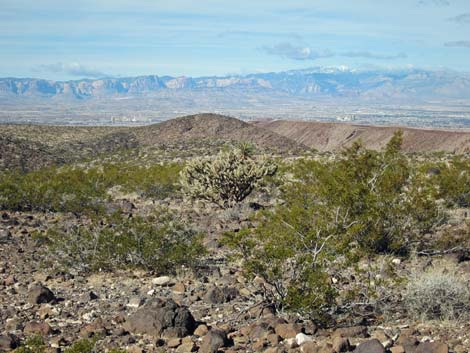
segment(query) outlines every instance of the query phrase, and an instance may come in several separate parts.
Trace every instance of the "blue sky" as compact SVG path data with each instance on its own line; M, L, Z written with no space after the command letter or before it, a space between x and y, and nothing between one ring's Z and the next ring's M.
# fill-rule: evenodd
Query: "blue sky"
M347 66L353 68L392 68L415 67L433 69L445 68L460 71L470 71L470 0L312 0L308 1L246 0L231 1L215 0L174 0L170 1L150 0L91 0L81 1L47 0L0 0L0 77L37 77L62 80L108 76L131 76L151 74L197 76L235 74L286 70L318 66Z

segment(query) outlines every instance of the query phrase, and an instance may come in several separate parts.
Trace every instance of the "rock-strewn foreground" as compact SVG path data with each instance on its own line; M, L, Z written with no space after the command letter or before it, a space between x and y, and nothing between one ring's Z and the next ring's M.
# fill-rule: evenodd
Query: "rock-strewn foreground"
M338 325L336 329L320 329L312 323L290 315L274 315L270 309L261 306L262 294L252 282L245 279L240 271L224 260L224 250L218 248L214 241L223 230L233 229L248 221L242 214L238 220L228 221L224 213L197 204L193 211L200 224L205 223L209 233L206 243L211 249L205 264L195 274L182 272L176 276L163 276L141 271L90 274L68 273L42 265L48 262L47 254L38 250L33 232L46 229L58 222L76 222L72 216L2 212L0 218L0 351L8 351L16 346L20 339L38 334L44 337L49 347L48 352L54 352L81 338L100 337L99 345L108 349L113 346L123 348L131 352L239 352L331 352L382 353L386 351L394 353L464 353L470 350L470 324L428 323L416 323L400 317L377 324L358 316L351 322ZM444 260L457 264L462 271L470 271L468 262L457 263L457 257L449 256ZM409 261L396 264L404 271L411 265ZM136 201L134 213L144 207ZM428 260L423 260L422 265L429 265Z

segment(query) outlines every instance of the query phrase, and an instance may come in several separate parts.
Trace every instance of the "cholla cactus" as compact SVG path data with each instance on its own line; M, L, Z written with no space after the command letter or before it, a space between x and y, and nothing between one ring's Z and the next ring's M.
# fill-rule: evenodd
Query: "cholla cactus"
M266 156L255 158L252 154L252 149L243 144L238 147L227 152L222 152L213 158L197 158L189 161L184 169L180 172L180 182L185 193L190 197L203 199L214 203L223 208L231 207L235 204L245 199L254 189L262 178L269 175L274 175L277 169L276 165L268 160Z

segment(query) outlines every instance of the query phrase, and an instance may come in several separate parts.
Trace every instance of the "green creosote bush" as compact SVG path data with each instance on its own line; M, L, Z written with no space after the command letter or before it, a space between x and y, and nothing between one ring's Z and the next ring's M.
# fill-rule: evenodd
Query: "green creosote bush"
M17 353L44 353L46 349L46 345L43 338L39 335L35 335L28 338L26 340L20 347L17 348L12 352Z
M291 310L311 317L321 323L327 323L331 315L336 309L336 297L338 293L331 279L333 273L350 266L364 255L371 256L380 253L406 253L415 238L428 231L439 222L439 215L434 197L434 187L427 184L427 179L416 173L400 150L402 136L398 131L382 153L364 149L360 144L355 144L344 151L340 158L330 161L301 160L294 166L293 177L283 188L283 203L272 210L260 212L257 219L257 228L226 234L224 242L235 250L237 255L243 259L245 271L250 276L260 276L266 283L264 290L266 299L276 305L279 310Z
M453 207L460 207L465 208L470 207L470 158L461 156L457 156L447 163L441 163L435 166L438 171L438 174L433 176L439 187L439 196L445 200L448 206Z
M162 209L147 217L136 216L130 217L118 214L100 220L94 221L89 225L77 225L68 229L58 228L49 230L45 237L45 242L55 258L66 268L82 271L94 271L98 270L111 271L116 269L141 268L167 274L173 273L183 266L189 268L194 267L205 253L205 249L202 244L202 235L187 226L167 210Z
M448 270L433 268L427 271L416 271L411 274L407 285L403 295L403 301L408 313L418 320L449 320L466 321L470 319L470 290L469 279L455 274Z
M78 340L74 342L68 347L64 350L64 353L94 353L95 351L96 340L94 339L88 339L84 338Z
M257 157L253 156L253 147L247 144L241 144L235 148L221 152L216 156L212 158L196 158L187 162L187 164L180 174L180 183L185 194L196 199L202 199L213 203L222 208L228 208L244 200L259 184L263 178L274 175L277 169L276 165L265 156Z
M165 198L174 194L177 190L176 180L181 167L177 164L155 165L148 167L139 167L122 164L110 164L92 168L65 166L60 168L50 167L25 174L15 173L5 173L0 178L0 209L5 209L17 211L70 212L79 214L88 213L98 214L103 212L105 204L108 200L107 189L120 184L125 191L134 191L141 192L144 197Z

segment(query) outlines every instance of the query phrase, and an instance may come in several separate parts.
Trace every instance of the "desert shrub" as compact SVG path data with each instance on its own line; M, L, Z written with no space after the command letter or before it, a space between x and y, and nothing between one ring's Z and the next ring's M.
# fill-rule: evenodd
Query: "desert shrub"
M433 269L425 272L419 271L412 273L403 296L404 303L410 314L418 319L431 320L435 319L442 320L466 320L470 319L470 288L468 280L454 273L437 269Z
M383 152L377 152L364 149L359 143L346 150L338 159L325 161L301 160L293 167L293 175L283 189L284 202L273 209L258 213L256 229L245 229L237 233L230 233L225 236L225 243L234 248L238 256L244 259L244 269L249 276L261 276L266 283L266 299L274 303L280 309L294 310L324 323L336 308L335 296L337 292L331 280L332 273L339 272L364 255L370 256L381 253L406 253L416 237L430 230L439 220L433 186L410 165L406 157L400 152L401 134L396 133Z
M454 158L448 163L441 163L436 165L435 169L440 172L437 174L432 177L439 187L439 196L445 200L448 206L455 207L470 207L470 158L467 158L460 156Z
M28 173L24 175L13 173L3 175L0 182L0 208L5 209L25 211L33 210L46 212L51 211L73 212L80 213L87 211L98 213L103 210L103 204L105 197L106 185L94 174L78 168L59 168L51 167L42 170Z
M91 353L95 352L95 350L96 340L88 339L84 338L75 341L68 347L64 350L64 353Z
M117 185L123 186L124 190L141 192L144 197L163 198L170 196L177 190L176 181L178 173L182 167L177 164L154 165L147 167L139 167L122 164L110 164L92 168L66 166L61 168L51 167L25 174L9 173L2 175L0 179L0 209L6 209L24 211L35 210L33 211L72 212L79 214L86 213L103 213L104 205L109 198L106 192L110 188Z
M95 221L88 225L77 225L67 229L56 228L49 230L45 237L49 249L58 261L65 267L83 271L124 269L129 268L142 268L163 273L174 273L180 266L193 267L205 252L201 242L201 235L196 232L177 219L175 215L165 210L159 210L147 217L136 216L130 217L119 214Z
M178 187L177 181L178 175L182 168L181 164L175 163L159 164L155 164L148 166L136 166L123 163L106 164L99 168L93 169L102 179L108 187L118 185L122 186L125 191L137 192L141 193L143 197L161 199L172 196L177 192Z
M273 175L276 171L276 165L264 156L258 158L253 156L253 151L251 147L247 145L242 145L227 151L223 151L213 158L196 158L187 162L187 164L180 174L180 182L186 195L195 198L203 199L211 202L222 208L230 207L244 200L254 189L265 176Z
M20 345L21 346L17 348L12 352L19 353L44 353L46 350L46 345L43 338L41 336L37 335L36 336L32 336L27 338L24 343Z
M435 187L417 168L410 164L405 155L400 152L401 134L396 133L383 152L370 151L357 144L345 150L337 160L329 161L319 161L301 160L294 168L294 182L285 188L284 197L288 208L294 206L305 211L300 220L296 214L285 220L288 224L301 221L304 227L310 224L308 217L321 211L329 215L327 224L339 225L338 233L335 237L336 241L348 244L352 242L368 253L405 253L413 241L422 234L431 231L441 219L435 200L436 196Z

